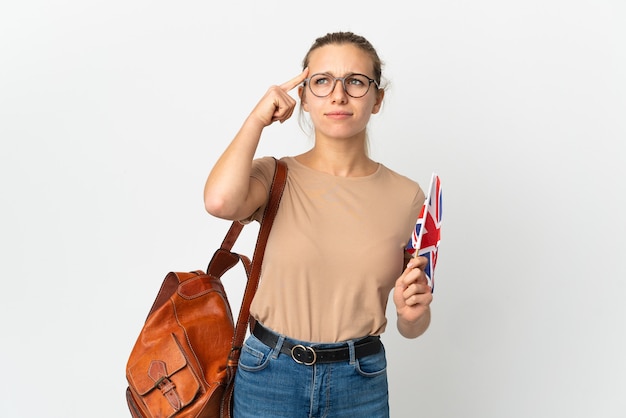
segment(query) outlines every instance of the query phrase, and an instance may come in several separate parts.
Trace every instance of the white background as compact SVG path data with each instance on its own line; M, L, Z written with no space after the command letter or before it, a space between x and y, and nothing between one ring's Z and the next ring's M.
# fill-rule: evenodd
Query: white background
M285 1L12 1L0 4L0 228L1 292L0 401L2 417L125 417L125 362L165 273L203 268L230 224L205 214L201 191L209 169L267 88L298 75L302 58L315 38L332 30L352 30L368 37L382 56L389 85L384 110L373 118L370 128L372 158L426 185L433 170L441 174L444 190L444 224L431 329L418 340L403 340L391 324L384 338L388 350L392 416L433 418L626 417L625 304L624 142L626 135L626 3L621 0L533 0L301 2ZM312 145L295 120L268 128L258 155L295 155ZM236 272L225 278L232 299L237 299L244 277ZM256 227L250 225L236 246L245 253L252 247ZM366 255L355 249L353 262Z

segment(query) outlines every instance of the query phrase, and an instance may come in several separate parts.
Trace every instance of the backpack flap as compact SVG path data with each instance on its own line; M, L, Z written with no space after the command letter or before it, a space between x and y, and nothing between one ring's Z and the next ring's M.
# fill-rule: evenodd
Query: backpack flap
M131 388L141 399L153 416L165 416L170 417L193 400L198 392L200 385L174 335L169 338L165 338L128 368L128 379Z

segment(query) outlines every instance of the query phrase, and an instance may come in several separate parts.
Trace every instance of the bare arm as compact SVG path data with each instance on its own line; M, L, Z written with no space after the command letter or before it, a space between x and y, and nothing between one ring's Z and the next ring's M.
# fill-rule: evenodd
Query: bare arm
M249 216L266 201L266 192L262 184L250 177L252 163L263 129L276 121L284 122L292 115L296 102L288 93L305 79L309 72L305 69L301 74L289 81L279 86L274 86L269 89L244 122L238 133L217 161L210 173L205 184L204 193L205 208L211 214L217 217L233 220L243 219Z

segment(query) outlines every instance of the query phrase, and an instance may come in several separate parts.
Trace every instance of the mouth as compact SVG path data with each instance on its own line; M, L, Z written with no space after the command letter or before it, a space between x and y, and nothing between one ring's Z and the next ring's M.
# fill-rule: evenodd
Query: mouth
M325 113L325 116L335 119L344 119L352 116L352 113L343 111L332 111L334 112L329 112Z

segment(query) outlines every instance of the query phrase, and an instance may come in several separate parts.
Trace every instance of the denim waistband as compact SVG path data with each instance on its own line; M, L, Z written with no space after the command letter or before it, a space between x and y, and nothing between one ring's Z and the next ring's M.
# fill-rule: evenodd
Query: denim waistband
M322 344L304 343L288 338L268 329L257 322L254 327L252 334L258 339L269 347L276 348L280 345L280 352L291 356L294 361L300 364L311 365L318 363L326 363L346 361L350 361L380 352L382 348L382 344L378 336L369 336L359 340L351 340L346 342L333 344Z

